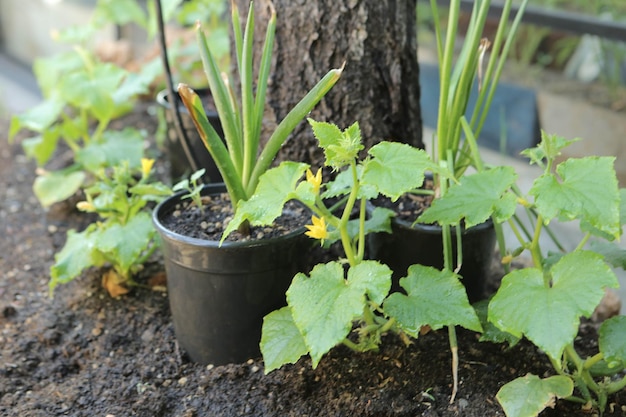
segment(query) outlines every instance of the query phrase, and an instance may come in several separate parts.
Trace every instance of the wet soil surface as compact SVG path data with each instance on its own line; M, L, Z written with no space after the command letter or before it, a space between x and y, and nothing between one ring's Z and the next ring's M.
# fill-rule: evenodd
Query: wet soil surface
M456 400L449 404L452 383L447 331L426 333L406 349L395 337L386 337L379 353L354 353L338 347L313 370L307 358L265 376L261 358L252 358L245 363L219 366L191 363L177 345L168 305L167 293L139 288L117 299L110 298L100 286L98 271L89 271L73 282L57 288L54 299L49 299L47 284L54 254L62 245L67 228L80 228L85 219L68 204L56 206L46 211L39 206L31 191L35 166L25 159L18 145L6 145L8 122L2 119L0 126L0 234L0 415L25 417L46 416L182 416L439 416L504 416L494 396L504 383L530 372L544 377L551 374L548 358L525 341L508 350L506 346L479 342L476 334L459 330L460 362L460 389ZM554 409L547 410L543 416L590 416L576 404L559 401ZM598 351L594 341L595 325L582 326L578 344L586 355ZM626 416L626 392L610 397L606 416ZM144 282L163 270L158 256L139 280Z

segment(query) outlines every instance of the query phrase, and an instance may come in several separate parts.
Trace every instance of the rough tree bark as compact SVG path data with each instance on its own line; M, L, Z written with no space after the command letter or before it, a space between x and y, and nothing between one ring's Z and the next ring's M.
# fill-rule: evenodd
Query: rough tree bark
M277 14L277 26L272 74L267 96L271 109L266 116L266 123L269 129L283 117L329 69L341 67L345 61L345 70L337 84L310 115L316 120L333 122L343 129L358 120L367 147L382 140L399 141L422 147L422 125L419 101L419 90L415 24L415 0L255 0L257 52L261 44L272 4ZM321 156L308 123L302 123L296 130L279 155L279 160L290 159L319 165ZM236 0L242 15L247 15L249 0Z

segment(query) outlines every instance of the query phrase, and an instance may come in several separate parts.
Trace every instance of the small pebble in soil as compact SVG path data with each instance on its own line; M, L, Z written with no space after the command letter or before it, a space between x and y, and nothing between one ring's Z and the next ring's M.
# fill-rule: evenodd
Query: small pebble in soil
M185 386L188 380L187 377L181 377L178 381L178 385Z
M206 366L207 371L212 371L210 370L214 369L214 365L212 364L210 364Z
M458 406L461 411L463 411L469 404L468 400L462 398L458 400Z

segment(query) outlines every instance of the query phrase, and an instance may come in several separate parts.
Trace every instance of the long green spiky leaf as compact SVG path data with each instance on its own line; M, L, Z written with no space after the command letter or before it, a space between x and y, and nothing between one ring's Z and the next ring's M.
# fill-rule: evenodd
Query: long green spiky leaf
M231 100L228 86L222 76L216 61L211 52L205 35L198 25L197 30L199 47L204 69L224 133L224 136L232 162L238 173L241 177L241 169L243 162L243 156L241 132L237 125L237 123L235 103Z
M257 184L259 176L266 171L274 159L280 148L286 140L288 136L294 129L335 84L343 73L343 68L330 70L305 96L286 116L275 129L258 159L246 190L252 195Z
M204 110L202 103L198 95L190 88L183 84L179 84L178 91L184 104L188 110L204 143L220 172L231 197L231 202L235 208L237 201L246 197L241 180L236 171L227 149L219 136L209 121Z
M255 108L253 86L253 58L254 52L253 48L254 40L254 18L253 3L251 2L244 33L239 73L240 77L242 117L243 128L242 133L243 160L242 171L242 181L245 188L253 167L254 160L256 157L259 138L254 136L256 129L255 125L257 118L254 112Z
M276 15L273 10L267 29L263 49L256 88L256 94L254 106L254 112L256 119L253 126L254 132L252 136L256 141L253 147L254 152L253 158L256 158L258 149L263 121L264 112L267 88L272 61L272 53L274 42L276 26ZM253 159L250 168L252 172L254 163L255 159Z

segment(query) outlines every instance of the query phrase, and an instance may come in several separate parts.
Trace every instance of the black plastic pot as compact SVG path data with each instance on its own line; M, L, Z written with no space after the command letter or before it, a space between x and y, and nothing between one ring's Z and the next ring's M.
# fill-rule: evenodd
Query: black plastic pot
M176 115L170 103L168 91L163 90L157 94L157 103L166 109L165 113L167 125L167 150L170 162L170 173L175 182L180 179L188 177L192 173L190 167L205 168L206 172L203 178L205 182L218 183L223 180L213 160L200 137L189 113L177 93L178 110L181 118L182 130L180 135L175 123ZM217 112L210 110L206 110L207 117L219 136L223 138L223 130ZM208 87L195 90L205 104L209 101L211 96ZM193 161L189 161L182 145L183 140L188 144Z
M442 230L440 226L434 225L417 224L411 228L411 223L393 218L392 223L392 234L382 233L370 234L369 239L369 256L386 264L393 270L393 280L392 291L400 291L398 281L401 277L406 276L407 269L410 265L417 264L432 266L439 269L443 268L443 255ZM462 231L462 239L463 263L459 272L471 303L485 298L486 284L491 268L496 240L495 230L492 221L489 221ZM454 254L456 258L456 230L451 228Z
M220 247L218 242L186 237L166 229L160 221L175 209L180 202L182 194L178 194L158 204L153 213L153 221L161 237L166 271L169 301L176 335L179 344L195 362L218 365L230 363L240 363L260 355L259 344L263 317L272 311L286 305L285 293L294 275L303 268L310 243L302 228L282 237L244 242L226 242ZM204 195L225 191L223 184L208 184L203 190Z

